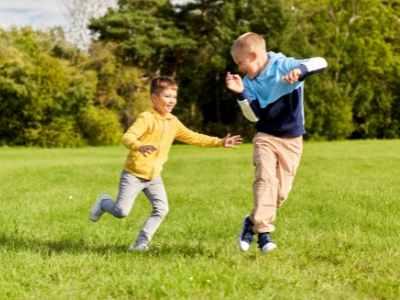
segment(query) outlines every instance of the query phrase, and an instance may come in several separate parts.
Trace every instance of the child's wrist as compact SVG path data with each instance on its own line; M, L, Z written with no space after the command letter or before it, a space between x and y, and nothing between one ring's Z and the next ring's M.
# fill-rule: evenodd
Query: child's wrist
M300 70L300 76L301 76L305 75L308 71L307 67L304 65L302 63L298 69Z
M137 148L132 150L135 150L140 151L140 149L143 145L144 147L144 144L142 142L138 141L137 140L134 146L134 148Z
M243 91L239 93L237 93L239 101L246 100L250 100L250 98L246 90L247 89L243 89Z

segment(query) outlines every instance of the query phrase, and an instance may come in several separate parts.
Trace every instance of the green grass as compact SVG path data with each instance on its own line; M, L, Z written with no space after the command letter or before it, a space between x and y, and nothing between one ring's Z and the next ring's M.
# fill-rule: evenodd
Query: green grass
M151 206L143 194L138 197L129 216L124 219L116 219L106 214L97 224L89 221L89 209L102 193L109 193L114 200L118 191L119 178L127 152L123 147L110 147L71 149L46 149L0 148L0 299L400 299L400 140L386 141L354 141L322 143L305 143L303 157L289 198L279 210L275 224L277 229L272 235L279 248L262 257L255 243L246 254L237 250L237 239L243 216L251 211L253 171L251 157L252 145L244 145L237 151L225 149L204 149L188 146L172 146L168 163L164 166L163 177L170 203L170 211L151 242L152 251L148 253L131 253L127 251L151 210Z

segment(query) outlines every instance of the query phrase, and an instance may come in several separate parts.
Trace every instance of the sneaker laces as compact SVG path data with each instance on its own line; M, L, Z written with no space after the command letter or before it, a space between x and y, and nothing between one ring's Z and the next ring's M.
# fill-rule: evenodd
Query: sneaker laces
M243 238L241 239L244 241L250 244L250 243L254 241L254 236L255 234L252 229L253 228L252 224L247 223L245 227L245 232L247 232ZM250 219L249 221L251 222Z
M268 243L272 242L272 239L270 233L263 233L259 234L259 235L257 243L258 243L258 248L262 249L264 245L265 246Z
M246 242L250 243L254 241L254 235L250 234L252 233L247 233L246 235L242 240L246 241Z

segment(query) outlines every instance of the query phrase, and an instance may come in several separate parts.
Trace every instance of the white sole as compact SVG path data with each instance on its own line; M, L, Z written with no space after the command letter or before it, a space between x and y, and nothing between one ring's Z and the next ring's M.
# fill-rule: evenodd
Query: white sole
M275 249L276 248L277 248L276 244L272 243L274 242L269 242L271 243L267 243L262 249L261 252L263 255Z
M247 252L249 250L250 246L251 245L245 242L243 242L243 243L248 245L247 249L243 248L241 237L243 233L245 225L246 218L250 216L248 215L246 215L243 220L241 233L240 234L238 239L238 243L239 249L243 252Z
M149 251L149 248L146 244L146 248L142 247L143 248L136 248L135 249L134 244L131 244L129 248L130 251L137 252L145 252Z

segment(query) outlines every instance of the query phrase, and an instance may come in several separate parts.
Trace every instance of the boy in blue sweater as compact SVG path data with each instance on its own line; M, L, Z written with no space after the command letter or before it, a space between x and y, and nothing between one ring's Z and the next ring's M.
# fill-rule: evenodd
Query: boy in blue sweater
M254 235L258 233L258 243L262 255L276 248L269 234L276 229L271 223L275 220L276 210L286 199L292 187L292 183L302 154L302 135L306 133L304 126L303 87L304 81L307 77L315 73L323 71L328 65L324 58L315 58L300 60L288 58L281 53L267 52L265 41L260 35L253 33L245 33L236 40L231 49L231 55L242 72L246 73L243 82L239 75L233 75L228 72L226 82L229 89L238 94L238 102L246 118L255 123L257 132L253 140L254 147L253 160L255 167L255 180L253 184L254 208L250 215L245 216L238 242L240 250L247 251L254 240Z

